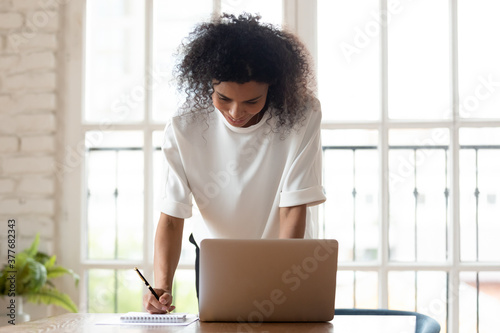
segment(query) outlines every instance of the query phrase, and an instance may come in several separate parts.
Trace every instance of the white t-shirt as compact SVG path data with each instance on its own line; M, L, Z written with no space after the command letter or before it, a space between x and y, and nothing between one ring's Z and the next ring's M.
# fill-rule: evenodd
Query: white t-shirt
M163 148L167 167L160 210L165 214L180 218L189 218L192 214L192 197L194 197L203 219L193 225L193 235L198 244L205 238L235 238L240 239L279 238L279 207L288 207L306 204L313 206L325 201L321 179L322 168L321 163L322 156L320 134L321 111L318 100L313 101L299 130L293 130L285 137L278 133L272 131L275 118L268 119L266 115L256 124L246 128L231 126L217 108L209 114L207 121L186 120L186 116L174 116L166 126ZM306 224L306 238L316 237L317 226L313 223L311 213L308 208Z

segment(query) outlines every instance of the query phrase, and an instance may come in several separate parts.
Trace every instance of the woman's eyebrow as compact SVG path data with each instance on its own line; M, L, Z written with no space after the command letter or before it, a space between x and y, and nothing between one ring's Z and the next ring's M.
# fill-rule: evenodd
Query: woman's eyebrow
M259 96L254 98L246 101L244 102L251 102L259 100L263 95L261 95Z
M230 99L230 98L216 91L217 95L222 98L225 99L231 100Z
M264 95L260 95L260 96L244 101L245 102L251 102L256 101L262 97ZM232 99L218 92L215 93L217 93L219 97L224 98L222 99L232 100Z

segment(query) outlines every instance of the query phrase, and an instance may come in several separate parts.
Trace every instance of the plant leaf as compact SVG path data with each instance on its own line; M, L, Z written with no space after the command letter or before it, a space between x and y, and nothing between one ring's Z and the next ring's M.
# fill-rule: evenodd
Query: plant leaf
M41 252L37 252L34 257L34 259L42 264L46 265L47 263L47 262L51 261L54 256L52 256L52 257L45 253ZM55 263L55 258L53 259L54 263Z
M51 268L55 265L56 257L56 255L54 255L51 257L43 263L47 270L49 272Z
M79 280L79 276L70 269L67 269L63 267L59 266L54 266L56 267L49 268L47 271L47 279L51 279L57 277L67 274L71 275L75 280L75 284L77 287Z
M43 265L31 258L27 258L26 263L21 271L18 271L17 281L18 281L17 287L17 291L21 296L26 290L26 294L27 293L40 290L45 284L47 280L47 271L44 265Z
M7 280L7 266L4 266L0 276L0 295L6 295L10 292L8 292L10 285L10 280Z
M15 269L18 273L19 272L23 270L29 257L25 252L19 252L15 257Z
M29 257L33 257L37 254L39 245L40 237L39 233L37 233L33 242L29 248L23 251L23 252L28 254Z
M53 304L57 306L61 307L69 311L76 313L78 312L77 306L75 304L67 294L59 292L55 289L44 287L37 292L24 295L28 301L37 304L43 303L48 304Z

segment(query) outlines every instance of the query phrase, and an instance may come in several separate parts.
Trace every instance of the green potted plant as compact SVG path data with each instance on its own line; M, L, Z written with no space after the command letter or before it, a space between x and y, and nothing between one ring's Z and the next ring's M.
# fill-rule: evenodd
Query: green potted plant
M77 307L68 295L57 290L51 279L65 275L69 275L73 277L76 286L79 281L79 276L69 269L56 265L56 255L51 256L38 250L40 238L38 233L33 242L29 248L16 254L13 262L4 266L0 273L0 296L4 297L17 297L21 296L25 301L37 304L43 303L56 305L72 312L78 312Z

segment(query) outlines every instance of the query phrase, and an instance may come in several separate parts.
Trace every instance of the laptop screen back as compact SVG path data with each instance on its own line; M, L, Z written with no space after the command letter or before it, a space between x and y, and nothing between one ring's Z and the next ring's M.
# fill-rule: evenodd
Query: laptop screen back
M328 321L334 318L334 310L338 247L337 240L314 239L256 240L206 239L200 243L200 291L199 300L200 320L205 321L268 322L280 322Z

